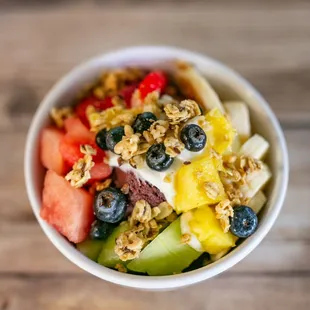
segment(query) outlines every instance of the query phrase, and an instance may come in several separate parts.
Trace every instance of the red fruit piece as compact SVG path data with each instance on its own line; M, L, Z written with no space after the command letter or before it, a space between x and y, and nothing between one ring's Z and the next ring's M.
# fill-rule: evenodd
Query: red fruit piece
M71 167L76 163L79 159L84 157L84 154L80 152L80 146L83 144L87 144L92 146L96 151L96 155L93 155L93 161L96 163L102 163L104 159L106 156L105 152L96 145L95 142L90 141L82 143L75 140L70 136L67 133L61 140L59 146L59 150L65 162Z
M60 175L64 174L68 169L68 168L64 161L59 149L60 143L64 136L65 136L63 132L55 128L48 128L43 129L41 134L40 149L40 156L42 164L45 168L50 169L54 171Z
M92 96L85 98L81 103L77 105L76 109L76 113L82 122L85 126L89 127L89 123L86 115L86 111L88 107L88 106L92 106L97 110L101 111L111 107L113 106L112 101L110 97L108 97L104 99L99 99L93 96Z
M61 140L59 146L59 150L65 162L71 167L81 158L85 155L80 152L80 147L81 143L74 141L71 137L66 134Z
M167 79L164 73L160 71L155 71L150 73L149 73L140 84L139 86L139 90L141 95L141 99L143 99L150 93L157 90L157 91L162 92L165 88L167 84Z
M79 118L73 117L69 117L71 118L67 118L64 122L65 130L67 131L67 135L71 138L76 141L78 141L83 144L84 143L88 143L93 142L95 138L95 134L92 132L90 132L88 128L83 124Z
M85 189L77 189L73 187L62 177L51 170L48 170L45 177L43 192L43 205L40 213L41 217L51 225L59 232L63 235L70 241L76 243L84 241L88 236L92 223L94 220L94 216L92 204L93 204L93 198Z
M104 163L95 163L94 168L93 166L90 172L91 176L91 181L96 181L103 180L110 176L112 172L112 169L108 164Z
M131 99L134 92L138 85L139 84L134 84L126 86L120 91L120 95L124 100L127 108L130 108L131 106Z

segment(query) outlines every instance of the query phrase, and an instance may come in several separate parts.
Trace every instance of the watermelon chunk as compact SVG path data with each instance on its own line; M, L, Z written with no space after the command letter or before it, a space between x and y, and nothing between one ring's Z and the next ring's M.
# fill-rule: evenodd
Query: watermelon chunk
M70 136L66 135L64 135L61 140L59 146L59 150L61 154L64 161L71 167L81 158L85 155L80 152L80 144L82 143L79 143L73 140Z
M95 109L100 111L104 110L113 106L111 97L108 97L104 99L99 99L93 96L92 96L85 98L82 102L77 105L76 110L76 114L77 114L79 118L85 126L89 127L89 124L88 119L86 115L86 111L89 106L93 106Z
M63 132L55 128L48 128L43 129L41 135L40 152L40 156L42 164L45 168L55 171L57 174L61 175L65 173L68 169L68 167L64 161L59 149L60 143L64 136L65 136Z
M103 163L95 163L94 167L90 170L91 178L91 182L92 180L96 181L103 180L111 175L112 171L112 169L108 164L101 162Z
M77 189L73 187L62 177L58 175L52 170L48 170L45 177L43 192L43 205L40 213L41 217L51 225L59 232L63 235L70 241L76 243L84 241L88 236L92 223L94 220L94 216L92 204L93 204L93 197L85 189Z
M69 137L76 141L80 142L81 144L86 143L94 142L95 140L95 135L94 133L89 131L89 130L82 122L79 118L74 117L70 117L65 120L64 123L65 128Z

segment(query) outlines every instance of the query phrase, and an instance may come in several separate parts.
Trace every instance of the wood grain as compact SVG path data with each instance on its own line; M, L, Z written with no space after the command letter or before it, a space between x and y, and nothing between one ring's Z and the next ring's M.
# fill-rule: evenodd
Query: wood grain
M278 277L262 275L254 277L240 276L234 277L222 276L186 289L161 293L137 291L112 285L89 276L76 277L67 276L61 277L46 276L32 277L2 277L0 281L0 297L0 305L4 305L1 309L20 310L46 309L50 310L59 309L82 310L87 309L113 310L126 309L130 310L161 309L166 310L174 308L180 310L203 310L211 309L215 310L226 309L241 309L248 309L259 310L263 309L282 310L290 310L295 308L302 309L309 309L310 303L310 297L308 293L310 288L310 278L291 275ZM284 296L290 296L283 303Z
M310 267L309 208L310 194L310 106L309 102L310 64L310 2L306 0L281 0L260 1L256 0L216 1L179 1L175 0L159 1L119 0L115 1L79 0L36 1L0 0L0 139L1 143L0 184L0 310L55 309L59 310L88 309L166 309L170 308L199 310L206 309L249 309L310 309ZM27 129L34 111L45 94L61 76L81 61L106 51L125 46L139 44L163 44L179 46L207 54L222 61L237 70L253 83L269 102L283 125L288 143L291 166L289 187L284 207L277 222L265 240L244 260L229 271L214 279L186 289L161 293L139 292L109 284L86 274L63 257L43 234L32 213L25 190L23 174L23 152Z

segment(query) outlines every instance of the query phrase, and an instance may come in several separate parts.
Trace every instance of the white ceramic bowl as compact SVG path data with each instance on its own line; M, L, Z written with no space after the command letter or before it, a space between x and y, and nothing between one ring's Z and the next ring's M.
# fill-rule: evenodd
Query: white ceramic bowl
M287 189L289 167L287 149L283 133L275 116L266 102L262 97L249 83L236 73L222 64L208 57L178 48L164 47L142 46L119 50L99 56L75 68L55 85L46 96L40 105L33 119L28 134L25 152L25 180L29 199L35 215L44 232L61 253L78 266L88 272L102 279L125 286L143 289L157 290L172 289L189 285L208 279L230 268L245 257L261 242L273 225L281 209ZM79 252L60 234L39 217L39 213L41 205L41 193L44 174L44 170L39 160L38 154L40 130L49 123L49 112L53 106L67 105L76 95L83 86L98 77L101 72L108 68L132 65L137 65L146 67L169 66L169 62L176 59L182 59L193 63L204 74L220 95L222 99L240 99L248 103L250 109L251 119L254 131L265 137L271 144L268 160L273 176L272 180L267 190L268 202L260 216L259 226L255 234L246 240L227 255L218 261L210 265L184 274L156 277L132 275L115 271L102 266L90 260Z

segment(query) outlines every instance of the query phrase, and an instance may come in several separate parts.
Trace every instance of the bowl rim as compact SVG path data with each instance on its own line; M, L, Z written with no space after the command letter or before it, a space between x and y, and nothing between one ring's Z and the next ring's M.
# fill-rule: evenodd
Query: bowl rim
M282 207L285 197L288 183L289 169L288 153L284 134L276 117L266 101L253 86L236 72L220 62L204 55L179 48L167 46L133 46L101 54L75 67L54 85L41 102L33 118L27 135L24 158L24 174L28 198L34 213L41 227L48 238L61 253L80 268L100 278L119 285L135 288L155 290L173 289L190 285L210 278L230 268L247 256L261 242L273 225ZM39 213L41 203L35 192L35 185L33 181L34 167L32 159L32 151L39 135L38 130L41 126L42 121L46 116L45 106L61 93L70 85L77 75L81 75L87 68L94 66L102 60L122 58L134 55L142 55L147 52L159 58L169 55L175 58L186 59L191 59L193 63L198 62L207 63L223 74L228 79L249 93L268 116L268 120L271 124L278 140L279 149L277 151L282 162L279 171L281 178L277 185L277 191L276 200L268 214L268 219L264 221L255 234L222 259L210 265L182 274L166 276L144 276L121 273L98 264L90 260L77 250L62 236L40 218Z

